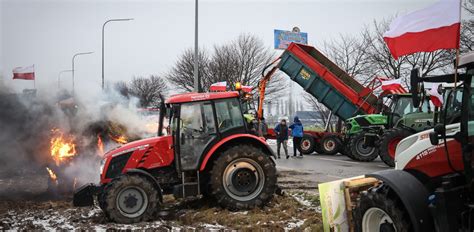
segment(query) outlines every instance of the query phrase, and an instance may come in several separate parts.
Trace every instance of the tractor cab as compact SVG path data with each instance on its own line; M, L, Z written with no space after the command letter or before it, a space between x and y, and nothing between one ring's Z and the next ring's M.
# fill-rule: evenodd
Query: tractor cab
M422 103L419 107L414 107L411 94L393 94L387 96L390 102L389 106L387 111L381 113L387 116L387 128L391 128L396 127L405 120L407 121L413 121L410 119L417 120L419 115L426 120L426 113L430 113L431 109L430 108L430 104L429 99L425 97ZM408 124L404 121L405 125Z
M211 147L219 142L222 138L237 134L247 133L246 124L244 117L243 108L240 102L240 94L237 92L217 92L213 93L192 93L179 95L170 97L165 103L170 123L168 128L173 139L177 170L184 171L198 170L198 166L201 159L201 154L208 152ZM163 113L160 118L165 117Z

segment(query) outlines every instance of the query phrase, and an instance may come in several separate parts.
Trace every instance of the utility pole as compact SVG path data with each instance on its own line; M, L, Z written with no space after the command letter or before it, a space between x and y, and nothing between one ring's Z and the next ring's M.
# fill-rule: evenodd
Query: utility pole
M198 68L198 58L199 60L198 53L198 0L195 0L195 44L194 63L194 90L195 92L199 92L200 91L199 87L200 79L199 81Z

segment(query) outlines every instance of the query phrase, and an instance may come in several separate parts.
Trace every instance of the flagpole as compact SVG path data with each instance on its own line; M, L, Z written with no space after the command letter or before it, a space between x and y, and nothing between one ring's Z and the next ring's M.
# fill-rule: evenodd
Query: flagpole
M459 27L458 42L458 46L456 50L456 59L455 66L454 83L454 88L455 90L457 86L458 74L458 70L460 51L460 40L461 26L462 22L461 20L462 6L462 2L463 1L459 0Z

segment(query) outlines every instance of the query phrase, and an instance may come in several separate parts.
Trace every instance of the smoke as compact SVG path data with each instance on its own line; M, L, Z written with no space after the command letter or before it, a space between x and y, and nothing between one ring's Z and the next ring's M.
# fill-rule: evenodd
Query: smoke
M53 91L42 90L43 94L33 92L13 93L8 87L0 85L0 177L15 177L38 173L47 175L45 167L49 167L58 174L59 183L63 177L65 183L71 184L74 179L79 185L84 183L93 182L97 183L99 179L99 163L103 156L98 149L98 135L102 139L105 153L108 149L120 146L110 138L117 135L124 135L130 140L153 136L157 133L151 133L147 128L148 123L157 123L157 120L153 122L147 121L139 112L137 99L126 99L116 92L112 90L83 94L77 93L73 99L67 91L61 91L57 94ZM67 162L57 165L51 156L50 151L51 131L55 127L65 134L75 137L77 155Z

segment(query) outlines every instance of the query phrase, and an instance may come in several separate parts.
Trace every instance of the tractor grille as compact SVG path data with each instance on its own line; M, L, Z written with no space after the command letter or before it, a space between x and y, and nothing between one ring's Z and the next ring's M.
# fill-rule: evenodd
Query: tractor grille
M107 171L105 177L108 178L114 178L119 175L125 166L130 157L133 152L132 150L131 152L120 155L113 158L112 159L107 169Z

